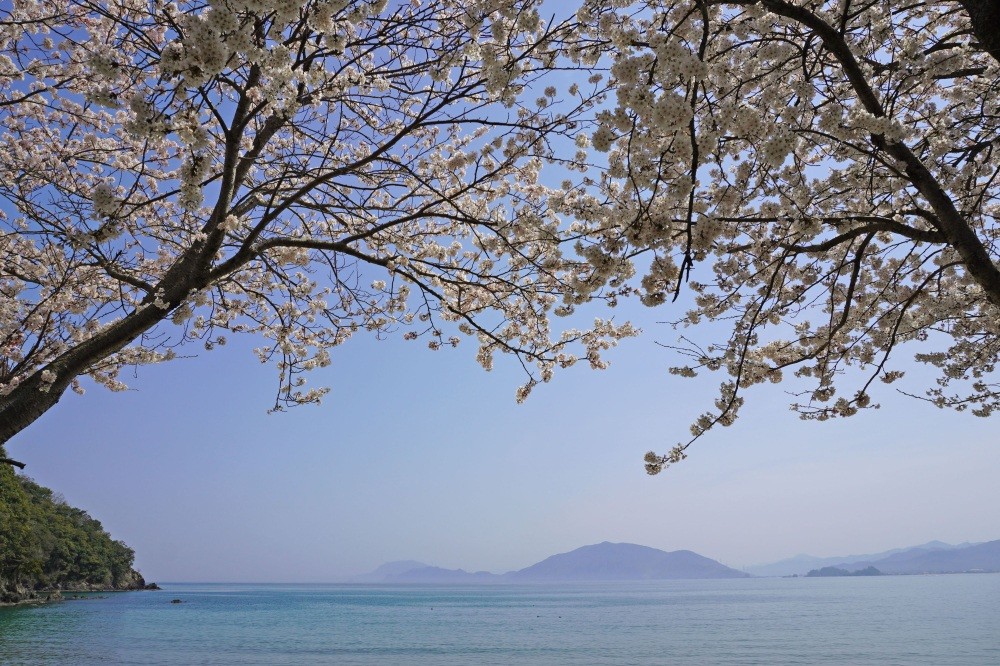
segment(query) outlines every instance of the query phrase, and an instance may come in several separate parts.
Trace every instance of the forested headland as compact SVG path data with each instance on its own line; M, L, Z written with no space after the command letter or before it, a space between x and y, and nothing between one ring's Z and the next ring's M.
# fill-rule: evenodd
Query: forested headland
M10 465L0 465L0 604L59 598L62 591L101 591L143 589L147 586L142 576L133 569L134 551L123 542L114 540L104 529L100 522L83 510L70 506L57 494L23 475L16 474ZM0 457L7 455L0 446Z

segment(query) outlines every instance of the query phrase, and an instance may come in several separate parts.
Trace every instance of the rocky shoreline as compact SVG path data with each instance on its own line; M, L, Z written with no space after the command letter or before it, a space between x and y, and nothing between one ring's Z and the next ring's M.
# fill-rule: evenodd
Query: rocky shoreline
M75 593L105 593L162 589L155 583L146 583L140 574L134 571L134 578L123 585L111 586L82 583L72 583L50 588L34 589L21 585L17 585L6 587L0 584L0 607L8 607L40 604L66 600L66 594Z

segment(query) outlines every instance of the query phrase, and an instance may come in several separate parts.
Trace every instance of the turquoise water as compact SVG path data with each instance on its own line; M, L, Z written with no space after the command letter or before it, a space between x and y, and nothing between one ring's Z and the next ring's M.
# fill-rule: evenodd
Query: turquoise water
M942 576L906 576L829 579L763 579L512 586L209 585L172 583L159 592L131 592L41 606L0 609L0 664L432 664L436 665L521 664L734 664L1000 665L1000 574Z

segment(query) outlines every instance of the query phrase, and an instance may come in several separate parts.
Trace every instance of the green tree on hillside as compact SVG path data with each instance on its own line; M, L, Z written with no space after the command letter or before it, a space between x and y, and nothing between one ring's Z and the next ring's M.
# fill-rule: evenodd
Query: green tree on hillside
M33 579L41 575L40 543L37 535L32 529L32 509L29 498L12 468L7 465L0 465L0 601L4 601L4 593L8 583L26 579ZM0 447L0 457L5 453Z
M3 465L0 469L0 601L15 601L39 591L57 589L130 589L144 586L144 581L133 569L134 551L122 542L112 539L99 522L84 511L69 505L60 497L26 477L15 474L11 466Z

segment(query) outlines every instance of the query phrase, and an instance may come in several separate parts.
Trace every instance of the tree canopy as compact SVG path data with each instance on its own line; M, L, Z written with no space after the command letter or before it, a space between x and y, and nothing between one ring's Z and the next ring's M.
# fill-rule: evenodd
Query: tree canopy
M331 350L358 332L423 337L433 349L471 337L487 370L497 353L514 355L528 374L517 398L579 359L603 368L602 351L636 332L628 323L599 319L588 329L553 330L552 321L595 299L612 306L627 297L665 308L683 292L694 307L674 323L681 328L714 319L727 331L718 341L692 332L673 347L690 359L672 372L689 377L704 369L726 373L715 409L697 419L690 438L665 454L647 453L647 472L658 473L712 425L732 423L750 385L791 380L795 407L805 418L829 419L873 407L873 386L902 376L894 352L902 343L923 341L916 358L940 371L924 397L936 405L989 416L1000 404L993 371L998 359L997 134L1000 117L1000 8L986 0L906 4L852 1L582 0L574 15L550 19L536 0L398 2L325 0L183 2L19 0L0 10L0 127L9 150L0 159L0 443L26 428L84 376L117 390L124 366L169 360L183 344L222 345L230 332L259 335L259 360L275 362L279 378L275 407L320 400L325 389L306 387L303 372L329 364Z
M694 439L714 425L733 422L748 386L796 377L793 407L806 418L824 420L876 406L870 394L874 382L894 383L903 373L890 356L904 341L927 341L915 358L939 369L939 378L924 396L934 404L987 416L1000 406L1000 394L992 374L1000 353L1000 271L997 267L1000 88L997 2L888 3L763 0L759 2L656 2L635 13L611 12L603 2L584 2L583 20L598 38L614 45L615 108L600 111L593 145L610 153L606 190L623 222L602 243L609 256L626 256L638 249L653 250L652 269L642 280L642 299L651 306L666 301L684 286L693 292L695 307L676 325L693 326L705 319L727 322L728 337L710 342L692 334L675 347L691 361L671 371L687 377L704 368L727 373L714 411L703 414L691 428ZM654 473L682 457L691 439L664 455L647 454L647 471Z
M319 401L326 389L305 387L304 371L329 364L330 351L361 330L379 335L394 329L437 348L470 336L478 345L478 361L489 370L497 353L514 354L529 374L518 396L580 358L601 368L601 352L634 330L599 319L587 330L550 331L549 317L593 298L615 299L604 270L566 247L590 232L587 224L569 231L548 202L554 191L539 176L545 162L576 174L586 117L604 91L597 78L560 92L547 79L583 47L573 21L543 21L533 0L405 2L326 0L273 3L239 0L166 4L132 0L15 2L2 12L0 124L8 150L0 161L1 212L0 443L32 423L83 375L118 391L122 367L171 359L182 344L225 345L227 332L261 335L258 358L275 363L280 378L275 407Z

